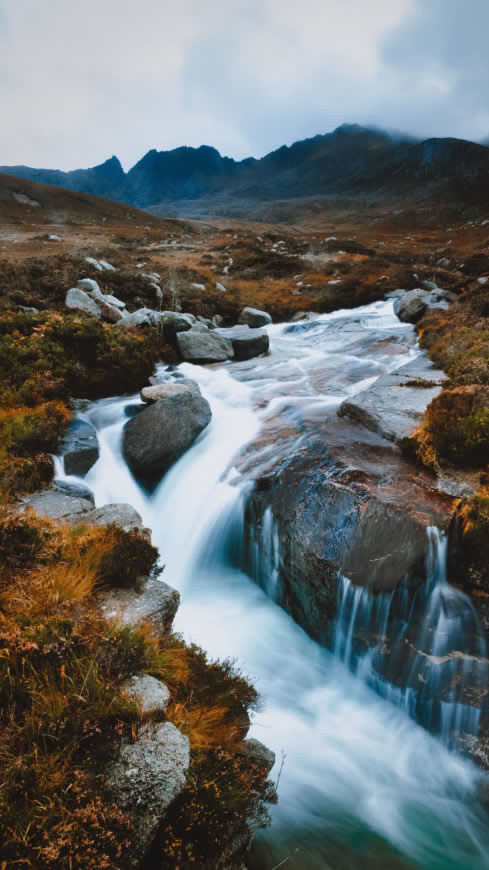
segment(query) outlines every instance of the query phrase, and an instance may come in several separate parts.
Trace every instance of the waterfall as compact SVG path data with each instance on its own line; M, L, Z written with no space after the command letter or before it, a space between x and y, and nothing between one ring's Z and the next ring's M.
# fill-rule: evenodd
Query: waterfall
M478 734L480 715L480 702L486 689L489 672L486 642L476 613L468 596L447 583L447 537L439 530L431 526L427 531L429 544L426 562L426 583L413 594L405 585L391 594L373 594L367 587L356 587L346 578L340 576L338 582L338 602L334 646L334 654L379 694L404 710L431 731L440 735L448 746L455 747L460 737Z
M329 358L337 371L344 363L334 355L345 340L344 319L366 317L390 325L392 304L377 304L343 314L337 328L333 315L318 317L319 329L331 331L308 346L306 338L287 336L281 365L287 367L284 375L277 371L274 354L237 369L252 372L255 382L236 380L227 369L182 365L180 371L197 381L213 409L213 422L149 495L132 476L122 454L122 432L128 407L138 399L100 400L84 412L99 434L100 458L83 481L93 490L97 506L109 502L129 502L140 512L166 567L162 579L183 593L174 629L203 647L212 658L233 659L261 693L262 703L253 720L251 734L276 752L278 763L272 775L277 777L283 753L285 760L279 783L279 804L272 809L272 827L258 834L254 851L246 861L251 870L269 870L282 865L289 870L458 870L486 870L489 866L488 819L480 795L487 782L481 772L414 721L419 686L406 689L409 671L388 649L394 623L410 643L426 610L422 589L415 596L404 586L393 595L375 598L340 578L335 653L320 647L279 607L281 558L277 523L271 509L262 519L253 538L254 569L243 571L245 541L243 480L232 465L237 452L251 443L260 430L260 404L253 391L258 388L281 395L297 371L303 379L305 360L316 371L330 333ZM437 733L458 728L447 708L440 709L443 725ZM391 680L377 668L379 658L399 672ZM433 612L437 650L441 650L443 625ZM440 560L433 552L433 593L442 583L434 578ZM374 676L385 685L384 693L373 691ZM272 326L273 341L282 340L281 326ZM290 390L304 390L297 377ZM159 369L158 378L171 378L171 374ZM402 692L408 717L398 697Z

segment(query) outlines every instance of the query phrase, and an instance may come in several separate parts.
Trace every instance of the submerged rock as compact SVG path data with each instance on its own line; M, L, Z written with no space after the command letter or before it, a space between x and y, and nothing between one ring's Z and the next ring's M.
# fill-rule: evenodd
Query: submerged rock
M84 476L92 467L99 458L99 447L97 433L95 427L83 420L75 420L69 428L61 443L59 454L63 457L65 474Z
M130 848L125 852L125 861L129 867L139 867L145 855L152 843L170 805L183 790L190 761L190 745L188 739L170 722L158 723L149 723L141 728L136 741L123 746L117 759L106 772L105 787L110 797L116 805L130 815L132 824Z
M272 318L267 312L250 307L245 307L241 313L239 319L239 323L247 325L251 328L257 328L272 324Z
M190 447L198 436L209 425L212 415L209 403L199 392L189 389L184 388L156 401L128 421L124 427L123 442L124 455L133 472L145 479L155 481Z
M234 357L236 361L240 361L250 359L269 351L269 337L267 332L262 329L253 329L248 326L241 325L226 329L218 329L217 332L225 338L231 341L234 352Z

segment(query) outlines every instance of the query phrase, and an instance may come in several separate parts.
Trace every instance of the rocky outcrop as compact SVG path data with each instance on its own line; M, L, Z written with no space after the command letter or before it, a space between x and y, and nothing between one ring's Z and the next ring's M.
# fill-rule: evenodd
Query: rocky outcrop
M70 309L81 311L97 319L101 319L101 310L99 306L90 295L80 288L72 288L66 293L65 304Z
M275 753L255 738L247 738L243 743L243 752L250 758L250 762L257 765L268 775L274 766L276 759Z
M78 514L72 517L68 516L67 519L72 525L78 525L80 522L102 526L109 525L114 525L127 532L134 530L143 530L143 522L141 516L131 505L122 503L113 503L85 512L82 517Z
M193 443L198 436L209 424L212 414L209 404L198 392L189 389L168 395L149 406L128 421L124 429L123 442L124 455L133 472L149 482L155 482Z
M272 324L272 317L266 312L250 307L245 307L241 313L239 319L239 323L249 326L251 328L257 328Z
M130 329L144 329L159 325L160 321L160 313L151 309L145 308L141 308L134 312L126 315L116 323L117 328Z
M129 867L139 867L153 841L167 809L184 788L190 761L190 747L188 739L170 722L158 723L149 723L140 729L136 742L124 745L117 759L108 770L105 781L106 791L115 804L129 814L132 823L131 838L131 848L126 852L125 861Z
M178 333L176 337L179 351L184 361L195 363L207 363L224 362L234 358L234 352L232 342L228 339L218 334L217 330L210 330L202 324L197 324L188 331Z
M98 600L104 615L109 619L116 619L125 626L134 626L143 621L150 621L156 630L164 634L171 630L172 624L180 603L180 593L157 578L150 576L142 587L137 590L130 588L104 589L99 593Z
M20 509L31 508L39 514L54 520L67 520L68 518L83 517L92 509L92 501L84 497L83 498L69 495L54 489L50 489L29 496L24 499ZM79 522L83 522L82 518Z
M342 402L338 410L339 416L347 416L390 441L402 444L409 440L418 426L422 423L427 407L442 391L442 383L447 379L443 371L435 369L427 357L423 354L412 362L391 373L382 376L369 388Z
M338 573L347 576L356 584L381 592L392 591L407 578L414 585L424 581L428 544L427 527L433 525L443 529L449 527L456 504L455 500L436 491L431 477L405 460L397 447L379 436L342 418L325 419L320 431L302 441L302 449L282 461L279 467L267 471L257 468L255 489L249 499L246 512L247 548L246 567L260 584L265 585L276 570L280 578L274 592L278 601L311 636L322 642L329 641L329 622L336 614ZM278 538L279 565L257 564L254 555L258 543L262 553L273 553L272 531Z
M96 428L85 420L75 420L69 428L61 443L59 453L63 457L65 474L82 476L86 474L99 458L99 448Z
M267 332L262 329L255 329L248 326L237 326L226 329L218 329L217 333L230 341L232 345L234 353L234 359L237 361L247 360L268 352L269 348L269 337Z
M190 314L180 313L172 311L163 311L161 313L160 322L162 326L164 335L169 340L174 339L177 333L190 330L196 322L196 318Z

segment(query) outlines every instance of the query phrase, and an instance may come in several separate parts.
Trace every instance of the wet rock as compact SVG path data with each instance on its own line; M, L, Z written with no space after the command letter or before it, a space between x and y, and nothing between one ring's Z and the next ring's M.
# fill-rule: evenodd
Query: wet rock
M61 443L60 454L63 458L65 474L83 476L89 471L99 458L99 447L97 433L95 427L83 420L75 420L69 428Z
M98 319L101 317L101 311L99 305L83 290L79 288L72 288L66 293L65 304L68 308L84 312Z
M208 318L203 317L202 315L198 315L197 317L197 321L207 327L208 329L213 327L212 321Z
M182 357L186 361L196 363L208 363L221 362L233 359L234 355L233 346L231 341L218 334L216 330L210 330L200 324L192 327L189 331L177 333L177 340L178 348Z
M266 773L268 775L274 766L276 759L275 753L255 738L249 738L243 742L243 751L250 759L251 763L256 764L263 769Z
M101 526L110 525L114 525L126 531L137 530L143 530L143 522L139 513L130 505L122 503L113 503L89 511L81 516L77 514L73 516L68 516L67 519L72 525L87 524L93 524Z
M142 716L146 716L160 714L165 712L170 700L170 693L167 686L161 681L148 674L136 674L123 682L121 688L129 698L136 703Z
M219 314L217 314L212 317L212 326L215 328L221 327L224 321L223 317Z
M151 621L154 628L163 635L169 632L180 603L180 593L157 578L149 577L142 589L138 590L131 588L103 589L98 596L98 601L106 618L116 620L125 626L133 627L142 621Z
M256 477L256 485L246 508L247 570L263 586L276 570L278 574L273 593L277 600L312 637L324 643L330 642L329 624L336 614L339 573L350 578L355 585L366 586L380 592L389 592L406 581L414 586L425 580L425 562L429 547L427 528L433 525L445 530L450 525L457 501L436 491L432 477L403 458L398 448L375 433L354 425L344 418L325 418L320 428L302 443L302 449L285 457L278 467L249 469L248 474ZM273 553L275 545L270 537L272 527L278 542L278 564L257 566L255 542L259 540L261 553ZM273 524L266 519L271 513Z
M212 414L209 404L199 392L185 389L167 396L150 405L126 423L123 436L123 447L125 456L133 472L145 479L154 482L190 447L198 436L210 422Z
M53 489L59 492L72 497L77 498L85 499L89 501L94 508L95 505L95 501L93 493L89 488L81 483L77 483L60 480L54 480Z
M293 323L304 321L309 319L315 316L310 312L303 311L299 311L290 318L290 322Z
M86 498L75 497L53 489L31 495L23 499L21 509L30 508L40 515L48 517L54 520L65 520L70 517L77 517L80 522L84 522L84 518L92 508L92 504L90 500Z
M397 316L402 322L411 323L416 323L423 315L427 308L426 295L426 291L420 289L406 292L402 295L397 297L394 302L394 311Z
M125 861L129 867L139 867L145 855L152 843L170 805L183 790L190 761L190 747L188 739L170 722L156 724L149 723L141 728L135 742L123 746L116 761L108 769L105 781L105 788L115 804L130 815L132 824L130 848L125 852Z
M231 328L216 330L220 335L231 341L234 352L234 359L237 361L247 360L268 352L269 348L269 337L267 332L262 329L253 329L247 326L236 326Z
M380 434L385 438L400 444L411 438L416 428L422 423L427 406L442 392L442 383L447 377L441 370L436 370L425 355L421 355L416 359L392 373L381 376L371 387L342 402L338 410L339 416L347 416L369 429Z
M200 392L199 386L196 382L189 379L182 378L182 383L170 383L168 382L145 387L141 390L140 395L142 401L147 404L152 404L161 399L167 398L168 396L191 392Z
M267 312L257 309L249 307L245 307L241 313L239 319L239 323L247 325L251 328L257 328L265 326L272 323L272 318Z

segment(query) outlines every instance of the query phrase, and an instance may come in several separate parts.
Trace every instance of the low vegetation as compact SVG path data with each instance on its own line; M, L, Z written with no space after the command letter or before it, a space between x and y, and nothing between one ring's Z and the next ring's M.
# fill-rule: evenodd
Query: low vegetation
M215 859L229 835L231 826L254 815L266 823L266 803L275 796L266 776L240 754L241 739L246 730L248 711L257 704L256 692L230 663L210 663L199 647L187 647L179 637L155 635L149 623L131 629L102 618L93 593L102 582L123 585L129 582L127 562L133 563L132 579L146 571L156 554L143 536L107 527L69 528L27 513L21 516L4 511L0 520L0 866L34 868L122 868L131 839L131 821L104 793L103 776L107 763L115 757L122 741L136 740L140 721L138 709L121 688L124 679L136 672L146 672L164 680L172 692L172 704L165 715L190 737L193 759L187 787L168 817L160 844L169 867L215 867Z

